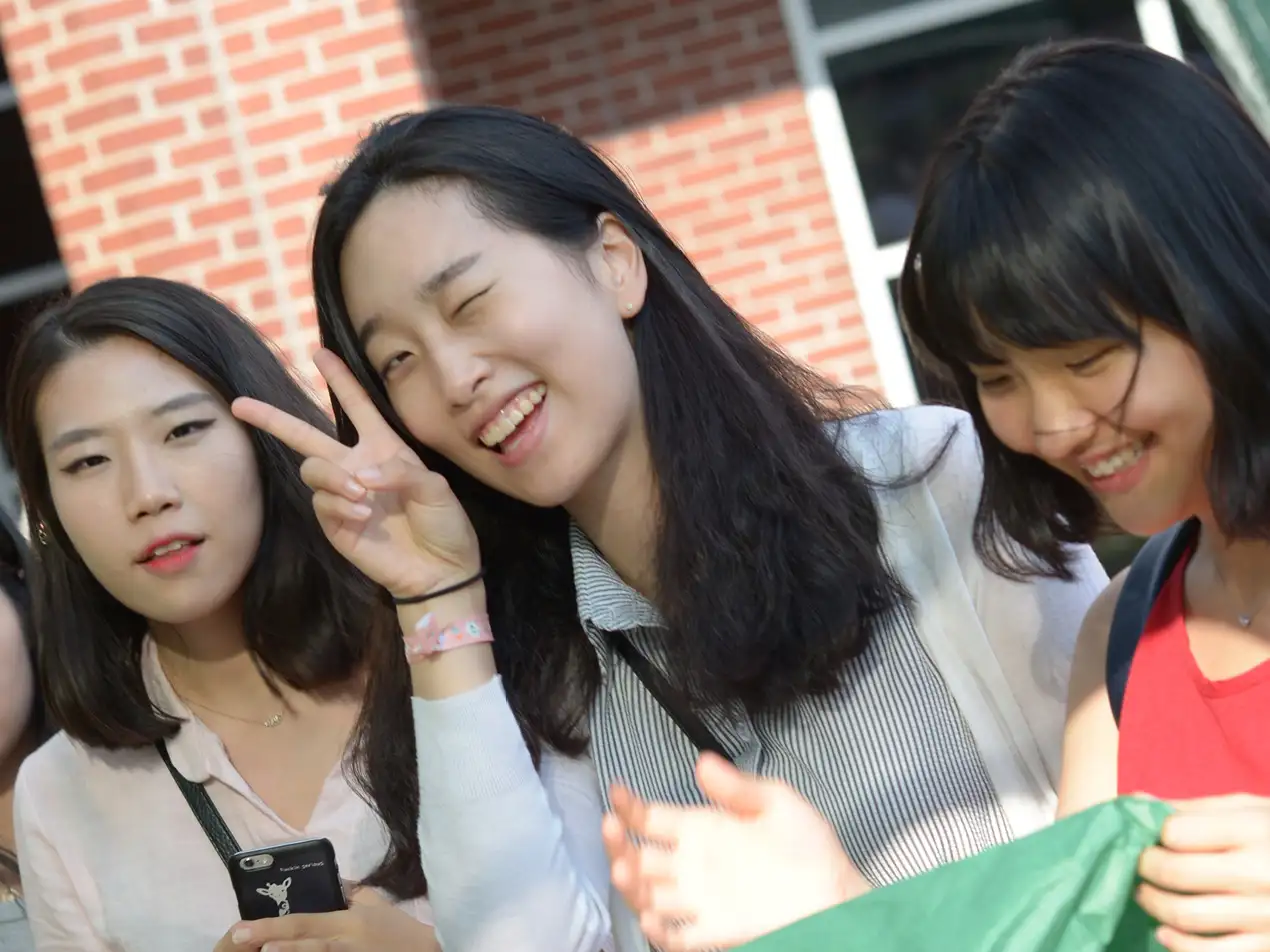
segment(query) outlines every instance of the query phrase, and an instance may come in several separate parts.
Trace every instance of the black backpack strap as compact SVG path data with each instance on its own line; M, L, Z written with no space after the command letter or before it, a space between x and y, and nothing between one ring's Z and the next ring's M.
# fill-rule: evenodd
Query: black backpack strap
M1131 666L1137 645L1160 591L1184 553L1193 543L1198 534L1199 522L1192 519L1180 523L1148 539L1133 559L1115 606L1108 638L1106 661L1106 684L1112 712L1118 725Z
M164 763L221 860L228 866L233 856L240 851L240 846L206 791L203 785L189 780L180 773L173 763L165 742L160 739L155 745Z
M733 759L715 735L703 721L683 694L672 686L656 667L639 651L625 633L619 631L610 633L610 638L615 649L653 697L672 719L687 738L701 752L713 752L732 763Z

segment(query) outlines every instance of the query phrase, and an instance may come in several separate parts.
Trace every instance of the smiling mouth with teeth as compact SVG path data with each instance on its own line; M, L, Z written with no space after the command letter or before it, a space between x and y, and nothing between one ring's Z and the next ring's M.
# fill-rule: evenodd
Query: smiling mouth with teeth
M195 540L178 540L158 547L148 554L143 562L149 562L176 551L198 544Z
M522 391L505 405L494 419L479 434L479 441L487 448L497 452L501 451L501 445L514 434L524 421L532 416L545 398L546 384L539 383Z
M1145 446L1143 442L1138 442L1091 466L1082 466L1083 470L1094 479L1105 479L1117 474L1140 460L1145 450Z

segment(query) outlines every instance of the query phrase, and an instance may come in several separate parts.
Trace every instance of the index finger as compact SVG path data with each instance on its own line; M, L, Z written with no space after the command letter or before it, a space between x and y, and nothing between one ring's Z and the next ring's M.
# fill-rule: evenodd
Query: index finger
M238 397L231 403L231 411L236 419L270 434L299 454L305 457L316 457L334 461L341 459L350 448L310 424L272 405L251 397Z
M396 436L372 400L343 361L334 353L321 347L313 357L315 365L327 383L333 395L357 431L359 441L372 437Z

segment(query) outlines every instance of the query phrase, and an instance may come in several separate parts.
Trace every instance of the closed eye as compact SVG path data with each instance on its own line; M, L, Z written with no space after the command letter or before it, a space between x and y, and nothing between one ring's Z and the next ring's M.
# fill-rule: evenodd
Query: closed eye
M495 286L491 284L467 298L457 307L453 313L452 317L457 318L472 304L484 296Z
M1115 344L1104 349L1082 360L1066 364L1069 369L1078 373L1092 369L1104 358L1120 348L1120 344Z

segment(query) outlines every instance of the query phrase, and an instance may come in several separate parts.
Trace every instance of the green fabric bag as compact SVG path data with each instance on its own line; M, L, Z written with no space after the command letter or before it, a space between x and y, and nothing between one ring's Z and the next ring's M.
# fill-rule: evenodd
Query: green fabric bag
M1145 848L1158 842L1160 829L1171 808L1161 802L1138 798L1121 798L1067 818L1035 834L860 897L743 946L744 952L1075 952L1151 952L1163 949L1154 938L1156 924L1133 900L1139 856Z

